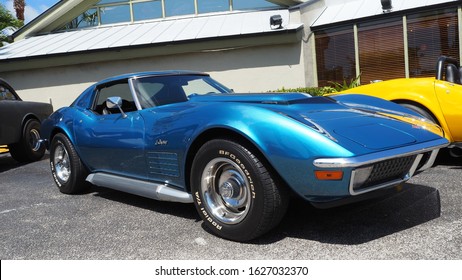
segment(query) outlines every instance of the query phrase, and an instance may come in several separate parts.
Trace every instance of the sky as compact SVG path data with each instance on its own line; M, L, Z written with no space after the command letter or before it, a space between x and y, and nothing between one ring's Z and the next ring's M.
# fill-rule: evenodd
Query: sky
M60 1L58 0L25 0L26 4L25 15L25 23L29 22L37 16L58 2ZM0 1L15 17L15 12L13 8L13 0L0 0Z

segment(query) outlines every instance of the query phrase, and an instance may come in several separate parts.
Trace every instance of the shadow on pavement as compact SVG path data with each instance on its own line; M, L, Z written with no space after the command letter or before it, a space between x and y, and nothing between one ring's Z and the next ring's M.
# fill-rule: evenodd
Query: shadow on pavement
M0 173L16 168L22 166L26 164L24 163L20 163L13 159L9 153L1 153L0 156Z
M462 169L462 157L454 157L450 155L449 149L441 149L436 159L435 164L436 165L451 166L451 169Z
M279 226L262 237L252 242L254 244L268 244L276 242L288 237L317 241L323 243L350 245L366 243L427 222L440 217L441 212L440 197L437 189L427 186L405 183L400 191L383 197L340 207L324 210L317 209L301 199L297 198L292 199L287 213ZM100 187L92 187L86 195L93 195L161 213L180 217L196 221L201 221L193 204L188 204L165 202L158 201ZM1 154L0 159L0 173L24 165L13 160L9 154ZM462 158L449 158L443 154L438 160L438 165L447 165L453 168L462 168ZM49 157L48 153L45 157Z
M201 220L195 209L194 204L190 204L170 202L160 201L126 193L102 187L97 187L93 186L87 194L91 194L97 196L129 205L145 209L164 214L167 214L197 221Z
M255 242L257 244L264 244L276 242L286 237L290 237L318 241L324 243L350 245L366 243L397 232L411 228L437 218L441 216L441 209L439 191L433 188L414 184L405 184L400 192L384 197L340 207L324 210L314 208L310 204L299 199L293 200L284 219L279 227Z

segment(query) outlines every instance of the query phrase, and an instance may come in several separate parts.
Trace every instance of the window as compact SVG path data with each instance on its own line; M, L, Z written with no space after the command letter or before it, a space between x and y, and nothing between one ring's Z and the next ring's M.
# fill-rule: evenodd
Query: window
M457 16L457 9L448 9L424 14L416 14L408 16L408 26L407 24L410 77L420 77L435 76L436 62L439 56L444 55L459 59L459 40Z
M198 4L198 13L205 13L216 12L229 11L230 7L229 0L197 0Z
M158 76L141 78L134 80L137 96L142 108L147 108L181 102L187 101L189 96L219 93L229 93L232 91L208 76L198 75L190 75L178 76L174 75L172 76Z
M74 19L66 25L63 29L72 29L83 28L93 26L97 26L99 23L98 15L96 7L88 10Z
M161 0L156 0L158 1L153 1L143 2L133 3L133 20L136 21L146 20L151 19L158 18L162 18L163 15L162 10L162 4Z
M12 93L11 93L9 89L0 85L0 100L17 100L16 96Z
M242 10L257 9L274 7L278 7L278 5L277 5L265 0L251 0L253 1L245 0L233 0L233 10Z
M147 108L181 102L188 101L184 91L182 90L180 81L180 77L174 76L166 76L164 77L151 77L143 78L136 80L136 85L135 85L140 103L142 108Z
M111 4L115 3L126 2L130 0L102 0L97 3L99 4Z
M404 45L403 36L403 27L401 18L396 18L388 21L383 21L370 23L358 26L359 61L361 72L361 84L366 84L376 80L385 80L405 77Z
M101 7L100 10L100 20L101 24L107 24L123 22L127 22L131 21L130 12L130 6L128 5L117 5L115 6L111 6Z
M278 7L279 6L265 0L101 0L88 10L57 30L67 30L107 24L111 24L123 22L133 22L175 16L192 15L205 13L231 11L232 10L254 10Z
M328 30L316 33L316 55L318 82L319 86L330 86L329 81L341 83L345 80L349 81L353 79L357 76L355 70L355 54L353 28L346 29Z
M99 114L111 114L120 113L120 110L118 108L114 109L110 109L106 107L106 102L107 98L112 97L122 97L122 109L124 112L128 112L137 110L132 94L127 81L126 81L115 84L106 85L100 88L98 92L97 100L95 106L94 111Z
M201 77L197 78L191 77L187 77L189 78L183 78L183 81L181 82L183 91L189 96L190 95L202 95L214 93L218 93L229 92L218 84L214 83L207 77Z
M165 2L165 12L167 17L172 16L178 16L182 15L195 14L195 7L194 0L164 0Z

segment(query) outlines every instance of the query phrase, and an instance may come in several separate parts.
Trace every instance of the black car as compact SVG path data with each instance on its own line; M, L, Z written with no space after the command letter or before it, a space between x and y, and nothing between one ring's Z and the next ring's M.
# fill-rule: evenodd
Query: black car
M29 162L38 160L42 158L45 152L45 147L40 142L40 128L42 120L49 116L53 111L52 104L44 103L23 101L9 84L4 80L0 78L0 145L8 145L9 152L14 159L20 162Z

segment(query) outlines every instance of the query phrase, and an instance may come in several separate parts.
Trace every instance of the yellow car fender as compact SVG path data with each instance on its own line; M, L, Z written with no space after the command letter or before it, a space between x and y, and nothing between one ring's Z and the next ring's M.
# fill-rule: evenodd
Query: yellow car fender
M337 94L344 94L349 93L362 94L376 97L391 101L400 104L408 104L416 106L429 112L432 116L442 128L445 136L450 142L454 142L444 115L442 111L437 97L435 91L436 78L403 78L401 79L396 79L374 83L357 87L336 93Z

